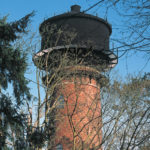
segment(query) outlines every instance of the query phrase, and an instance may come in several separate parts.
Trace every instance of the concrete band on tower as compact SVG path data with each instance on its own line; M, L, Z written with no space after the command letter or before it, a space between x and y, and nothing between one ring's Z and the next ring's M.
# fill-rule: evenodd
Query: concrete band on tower
M62 79L59 83L55 89L55 93L51 96L54 99L51 102L50 107L54 104L56 100L60 100L60 107L57 107L55 113L56 119L55 126L54 143L51 149L58 149L71 150L74 144L85 150L88 148L97 148L97 150L102 150L102 118L101 114L100 93L100 88L104 82L101 81L106 81L102 73L114 67L117 63L117 56L113 52L109 50L109 36L111 35L112 29L108 22L98 17L87 14L80 12L80 6L74 4L71 8L71 12L62 14L48 19L43 22L40 27L40 32L42 39L41 50L32 58L36 66L43 70L49 71L49 76L54 72L60 67L59 71L56 72ZM46 85L46 79L50 77L43 77L43 81ZM55 83L55 78L50 84Z

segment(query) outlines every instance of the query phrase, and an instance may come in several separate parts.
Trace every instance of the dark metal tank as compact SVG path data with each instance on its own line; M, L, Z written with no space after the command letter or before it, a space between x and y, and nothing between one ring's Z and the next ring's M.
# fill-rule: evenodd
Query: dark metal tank
M51 30L52 25L56 25L57 30L61 30L64 32L71 31L69 32L74 32L75 35L76 33L76 37L71 41L67 44L73 45L77 45L79 47L85 47L89 48L91 47L95 50L101 51L102 50L109 50L109 37L112 31L111 26L104 20L98 17L83 13L84 12L80 12L80 6L76 5L75 5L71 7L71 12L62 14L48 19L43 22L40 27L40 31L42 38L42 49L46 49L50 47L53 47L57 44L57 46L62 46L66 45L66 41L61 37L58 41L58 43L56 43L55 44L57 38L55 34L52 35L51 32L48 31ZM48 39L50 38L51 40Z
M51 52L50 56L59 55L57 54L58 52L60 56L65 50L66 52L66 48L70 50L73 49L82 49L81 53L82 53L80 57L83 58L82 54L86 53L90 50L92 50L92 55L91 55L85 59L83 64L81 65L92 65L90 64L97 66L105 63L106 64L105 69L111 68L115 66L117 63L117 57L113 52L109 50L109 38L111 34L112 30L111 26L107 21L96 16L90 15L83 12L80 12L80 6L78 5L75 5L71 6L71 12L66 13L56 16L50 18L44 21L40 26L40 33L42 38L41 51L34 56L34 61L36 64L36 61L41 55L44 59L45 53ZM73 51L68 51L70 54L75 52ZM70 59L74 59L73 57Z

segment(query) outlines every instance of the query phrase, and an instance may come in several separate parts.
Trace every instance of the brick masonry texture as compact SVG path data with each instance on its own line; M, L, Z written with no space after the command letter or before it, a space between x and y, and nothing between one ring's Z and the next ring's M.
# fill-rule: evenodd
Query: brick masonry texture
M56 136L55 134L56 140L56 145L61 144L62 144L64 150L71 150L75 144L76 148L77 149L81 149L81 147L85 150L89 147L91 148L95 146L101 145L102 137L102 133L101 129L102 125L101 113L100 96L100 87L93 78L91 80L87 77L72 77L72 78L64 80L62 82L59 86L57 90L56 99L59 99L59 95L63 95L64 99L64 106L59 108L58 107L56 118ZM101 148L98 149L101 150Z

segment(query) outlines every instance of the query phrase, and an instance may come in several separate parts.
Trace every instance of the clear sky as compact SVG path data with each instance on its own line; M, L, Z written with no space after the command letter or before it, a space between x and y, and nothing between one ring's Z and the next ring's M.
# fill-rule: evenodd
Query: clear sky
M95 3L99 1L97 0L47 0L0 0L0 17L4 16L5 15L9 15L8 20L9 21L14 21L19 19L26 15L34 10L36 13L34 17L33 16L31 24L32 26L32 30L38 32L38 30L40 23L45 19L43 18L48 18L65 12L70 11L70 6L76 4L80 5L81 6L81 10L84 10L88 8ZM118 70L121 75L122 76L127 74L128 73L136 73L142 70L142 72L146 71L150 71L150 63L145 66L146 62L147 59L139 54L136 55L138 56L133 55L129 55L129 57L123 57L120 59L118 64L115 69ZM109 10L107 18L108 18L108 22L111 24L114 29L117 27L115 26L119 20L121 21L117 15L113 10ZM101 6L100 8L96 7L87 12L88 13L95 15L97 14L100 17L104 18L105 16L105 6ZM26 75L30 78L35 81L36 81L35 76L31 75ZM113 33L111 37L120 36L118 32L116 35L113 29ZM35 67L34 66L33 71L35 71ZM31 87L34 89L33 84Z

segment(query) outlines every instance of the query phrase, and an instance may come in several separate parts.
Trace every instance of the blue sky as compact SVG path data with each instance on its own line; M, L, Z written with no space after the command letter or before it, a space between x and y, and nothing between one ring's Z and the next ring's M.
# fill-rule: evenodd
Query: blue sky
M81 6L81 10L84 10L88 8L93 4L99 1L97 0L92 0L94 1L86 0L0 0L0 16L9 15L8 20L9 21L14 21L19 19L26 15L34 10L37 14L32 18L31 27L32 31L34 31L38 32L38 30L40 23L45 19L43 18L48 18L65 12L70 11L70 6L76 4L80 5ZM144 67L147 59L140 54L132 55L130 53L129 57L123 57L120 59L118 64L115 69L118 70L120 75L123 76L129 73L135 74L142 70L142 72L146 72L150 71L150 64L148 64ZM121 22L121 20L117 14L112 10L109 10L107 18L108 18L108 22L113 25L111 26L116 29L116 26L119 21ZM105 6L101 6L100 8L96 7L87 12L94 15L99 14L97 15L103 18L105 17ZM34 73L31 75L32 74L27 75L29 79L30 78L35 81L35 67L31 66ZM117 32L115 33L113 29L112 37L119 36L121 36ZM34 84L30 86L33 90L35 85Z
M84 9L88 7L88 3L84 0L78 1L80 0L0 0L1 4L0 9L0 14L3 15L9 14L9 20L13 21L18 19L33 11L34 10L36 11L36 15L33 20L35 24L35 27L39 28L38 27L42 20L46 17L46 18L54 15L62 13L65 11L69 11L71 5L76 4L78 4L82 6L82 9Z

